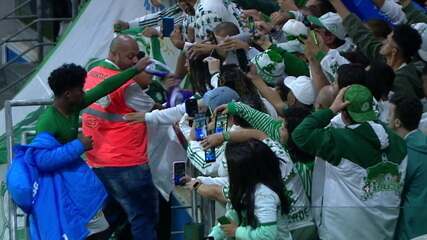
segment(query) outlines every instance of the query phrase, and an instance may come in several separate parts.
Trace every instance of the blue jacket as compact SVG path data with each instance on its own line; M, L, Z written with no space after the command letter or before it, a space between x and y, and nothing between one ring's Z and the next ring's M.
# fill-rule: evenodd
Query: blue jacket
M54 240L63 239L76 240L85 239L89 232L86 226L91 219L101 208L107 195L101 182L80 156L85 151L82 144L78 139L62 145L51 135L47 133L40 133L33 140L31 144L24 146L20 145L15 147L15 155L14 162L19 163L24 171L20 171L18 175L13 173L13 165L9 170L7 178L9 190L13 198L19 201L30 194L22 194L26 191L16 191L16 186L31 183L32 187L32 194L31 205L23 207L25 212L29 213L30 233L32 240ZM25 175L25 171L27 175L21 177L21 183L19 183L19 174Z

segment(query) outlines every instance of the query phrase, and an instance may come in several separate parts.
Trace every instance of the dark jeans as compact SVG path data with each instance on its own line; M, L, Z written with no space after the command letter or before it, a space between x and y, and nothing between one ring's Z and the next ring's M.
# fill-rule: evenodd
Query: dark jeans
M131 225L132 236L134 240L142 239L147 240L157 240L156 227L158 216L158 193L152 181L150 170L147 164L142 166L122 167L94 168L95 173L103 183L108 193L113 199L117 201L126 213L128 221Z

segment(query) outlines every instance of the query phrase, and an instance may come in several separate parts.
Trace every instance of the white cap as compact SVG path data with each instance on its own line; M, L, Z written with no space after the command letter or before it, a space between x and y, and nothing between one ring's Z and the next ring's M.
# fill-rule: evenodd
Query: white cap
M420 35L422 39L422 42L421 47L418 51L419 56L425 61L427 62L427 24L425 23L417 23L410 25L416 30L417 30Z
M329 50L326 56L322 59L320 63L321 67L322 70L329 82L332 83L336 81L337 75L337 71L340 66L344 64L348 64L350 63L347 59L340 55L339 51L335 49L330 49L332 50Z
M293 41L289 41L282 43L277 44L278 47L281 48L290 53L299 53L304 54L304 44L302 43L298 40L291 40Z
M308 16L308 21L317 26L322 27L326 29L340 39L343 40L346 38L347 32L342 23L342 18L337 14L332 12L328 12L320 17L321 18L317 18L313 16Z
M297 37L303 35L303 36L307 36L308 34L308 28L301 22L294 19L291 19L287 21L282 28L283 33L284 31L285 36L292 36Z
M296 77L298 78L291 76L285 78L284 83L292 92L296 99L300 102L306 105L311 105L314 103L315 99L315 93L314 88L312 82L310 78L306 76L304 76Z

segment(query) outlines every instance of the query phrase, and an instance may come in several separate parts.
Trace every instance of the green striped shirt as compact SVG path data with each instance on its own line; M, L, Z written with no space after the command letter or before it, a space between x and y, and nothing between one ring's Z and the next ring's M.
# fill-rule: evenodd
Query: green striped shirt
M253 128L257 129L266 133L268 137L275 141L281 142L280 139L280 129L284 124L284 120L275 120L269 115L265 113L256 110L245 104L236 102L230 102L228 105L228 110L231 115L235 115L241 117L250 124Z

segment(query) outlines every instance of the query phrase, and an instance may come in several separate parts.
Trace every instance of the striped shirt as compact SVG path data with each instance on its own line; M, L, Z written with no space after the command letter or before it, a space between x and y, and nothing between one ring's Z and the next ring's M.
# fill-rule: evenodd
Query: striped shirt
M160 26L163 17L173 17L174 19L175 24L178 25L182 24L184 20L186 17L180 7L176 4L172 6L161 11L154 13L145 15L145 16L135 19L129 22L130 28L139 27L141 28L152 27Z
M280 139L280 130L284 124L284 120L275 120L269 115L265 113L256 110L245 104L236 102L229 102L228 107L229 113L232 115L236 115L242 118L250 124L254 128L266 133L268 137L275 141L281 142Z

